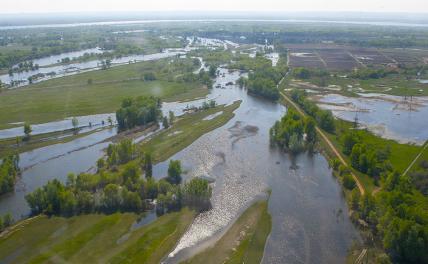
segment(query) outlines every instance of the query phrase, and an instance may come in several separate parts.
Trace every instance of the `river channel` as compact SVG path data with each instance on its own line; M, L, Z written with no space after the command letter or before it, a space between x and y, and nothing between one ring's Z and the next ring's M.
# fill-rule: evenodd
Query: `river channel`
M192 255L214 242L252 202L270 189L272 190L269 202L269 210L272 216L272 232L268 239L263 263L333 263L344 262L349 248L354 240L359 238L347 215L348 210L339 185L333 176L326 160L321 154L303 154L293 157L269 146L269 128L287 111L284 106L251 96L243 89L229 83L238 80L242 73L221 68L213 88L207 98L183 103L163 103L163 112L171 110L179 114L188 106L197 106L208 99L215 99L218 104L230 104L237 100L242 101L233 118L225 125L204 135L189 146L171 157L182 161L185 172L184 179L199 176L207 176L215 180L213 185L212 210L198 215L191 226L165 261L169 263L175 263ZM29 209L25 202L25 194L55 178L65 182L67 173L72 172L76 173L91 171L97 159L103 155L103 150L109 143L104 141L117 133L115 129L104 129L90 135L62 144L54 145L21 154L20 165L23 169L23 174L16 187L16 191L0 199L0 213L11 212L16 219L29 213ZM154 177L160 178L166 175L168 160L156 165L153 171Z

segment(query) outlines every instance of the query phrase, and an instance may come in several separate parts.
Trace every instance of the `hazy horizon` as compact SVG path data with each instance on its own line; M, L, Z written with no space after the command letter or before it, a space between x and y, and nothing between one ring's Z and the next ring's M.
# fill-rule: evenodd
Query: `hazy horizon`
M351 0L305 0L297 1L285 0L281 1L275 0L266 0L262 2L255 0L239 0L235 1L219 0L213 1L207 0L203 1L191 0L180 1L168 0L147 1L124 0L120 1L108 0L94 0L90 1L78 0L71 1L65 0L52 1L48 0L5 0L2 4L2 9L0 13L6 14L27 13L89 12L116 12L141 11L146 12L150 11L154 12L163 11L213 11L218 12L222 11L261 12L339 12L347 11L354 12L395 12L418 13L424 13L428 12L428 1L422 0L380 0L376 1L368 0L361 0L357 1Z

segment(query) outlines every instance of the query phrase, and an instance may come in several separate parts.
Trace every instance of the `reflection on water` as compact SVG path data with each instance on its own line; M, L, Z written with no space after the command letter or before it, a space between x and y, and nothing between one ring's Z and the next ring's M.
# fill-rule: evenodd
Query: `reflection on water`
M103 155L103 149L108 146L109 142L97 143L116 134L116 129L108 129L62 144L58 144L49 146L21 154L20 157L20 167L23 168L22 174L15 186L15 192L7 194L0 199L0 215L10 212L15 219L19 219L23 216L26 216L31 212L25 200L25 195L44 185L50 180L57 179L65 183L68 173L72 172L76 174L87 171L94 166L98 158Z
M289 256L307 254L306 260L310 263L320 263L343 262L352 240L357 236L347 216L338 219L334 212L348 212L338 184L331 176L331 172L324 157L318 154L311 157L303 155L296 159L297 166L293 166L288 156L270 149L268 130L285 112L285 108L278 104L247 96L246 92L235 86L229 89L215 88L211 94L221 93L226 96L217 99L227 98L230 102L239 99L243 100L242 104L235 112L235 117L224 126L204 135L184 150L174 155L171 159L180 159L186 171L185 179L205 175L215 180L212 200L213 210L199 214L189 229L180 240L176 248L170 254L166 262L175 263L195 254L219 238L219 234L259 195L267 189L272 188L269 208L273 218L273 233L270 237L266 249L265 263L283 263L282 259L293 263L301 260ZM166 176L168 160L155 166L153 171L155 178ZM294 230L307 235L304 239L305 247L301 247L295 236L291 235ZM294 223L297 227L284 229L288 222ZM298 170L289 170L290 166Z
M357 98L344 96L336 94L330 94L320 97L319 102L321 102L320 107L332 110L334 115L341 118L352 122L357 116L359 122L366 126L375 133L386 138L394 139L404 143L411 142L422 144L428 139L428 124L425 119L428 115L428 97L413 97L411 101L407 98L396 96L376 94L361 94L362 97Z
M59 63L63 59L68 58L71 60L82 56L86 54L100 54L104 52L101 48L97 47L98 48L94 48L77 51L67 52L56 55L49 56L42 58L33 60L33 65L37 64L40 66L47 66L53 64Z
M76 118L78 121L78 126L82 129L78 130L82 133L94 130L101 126L105 126L110 125L107 119L111 118L112 123L116 123L116 116L114 112L109 114L102 114L82 116L77 116ZM72 118L70 117L63 120L45 123L39 124L35 124L31 126L32 130L32 135L35 135L53 132L68 130L73 128ZM25 135L23 126L0 130L0 139L17 137L17 136L21 137Z
M313 156L301 155L293 160L286 155L269 147L269 128L287 111L282 105L246 95L246 91L234 85L226 86L226 82L235 82L241 75L237 70L230 73L222 67L213 87L225 87L212 89L207 98L216 100L218 104L229 104L237 100L242 100L241 106L235 112L235 116L225 125L204 135L171 158L181 160L186 174L185 179L203 176L213 180L212 210L199 214L166 261L174 263L198 252L200 243L212 243L225 228L230 225L249 204L268 188L272 189L269 207L273 220L273 229L266 246L265 263L303 262L316 263L343 262L351 242L357 235L347 216L340 212L348 212L336 180L330 176L331 172L324 157L317 154ZM84 137L66 144L59 144L21 155L21 166L28 166L16 188L16 192L0 199L0 214L10 210L15 217L29 212L24 198L25 194L55 178L64 181L68 172L84 172L91 168L102 154L102 150L108 143L93 144L116 133L116 131L105 130L92 134L97 138ZM205 99L189 102L163 103L164 114L171 110L180 115L187 106L200 106ZM153 176L158 179L167 175L168 160L153 167ZM79 139L83 148L79 149Z
M319 154L314 155L302 154L295 158L289 158L284 154L273 151L271 155L277 158L269 161L266 165L269 169L269 185L273 189L269 203L269 209L272 215L272 231L267 243L263 263L343 263L352 240L358 238L357 234L348 218L348 210L342 197L342 191L336 181L331 175L331 171L325 158ZM276 161L280 161L278 165Z
M34 83L46 80L53 78L66 76L89 71L100 69L102 65L99 60L91 60L91 61L71 63L66 65L57 65L53 66L41 67L36 70L26 71L18 73L14 73L13 75L6 74L0 75L0 80L4 83L10 84L13 81L21 81L20 86L28 84L28 78L34 75L39 74L45 74L45 76L37 79L32 82ZM182 54L184 54L191 48L187 47L183 49L167 49L161 53L157 53L144 55L133 55L127 56L111 59L112 67L125 64L132 62L148 61L157 60L170 57L176 56ZM49 75L54 71L55 75Z

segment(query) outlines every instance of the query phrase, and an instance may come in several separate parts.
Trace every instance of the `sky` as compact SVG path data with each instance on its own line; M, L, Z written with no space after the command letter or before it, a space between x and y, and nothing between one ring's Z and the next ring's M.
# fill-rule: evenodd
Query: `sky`
M246 11L269 12L320 11L328 11L333 12L342 11L365 12L407 12L428 13L428 0L0 0L0 13L39 13L62 12L92 12L97 11L104 12L127 11L218 11Z

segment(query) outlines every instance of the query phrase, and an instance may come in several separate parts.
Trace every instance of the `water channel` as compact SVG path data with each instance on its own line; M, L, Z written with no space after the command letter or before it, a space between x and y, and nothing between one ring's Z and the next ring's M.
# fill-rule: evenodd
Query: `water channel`
M269 146L269 129L286 111L285 106L247 95L246 91L235 85L225 85L229 82L235 82L242 74L237 71L230 72L222 67L213 88L207 98L183 103L163 103L163 112L171 110L179 114L189 105L197 106L208 99L215 99L218 104L229 104L237 100L242 100L241 106L235 111L235 116L227 124L204 135L170 159L180 159L186 172L184 179L199 176L207 176L215 180L213 185L212 210L199 215L171 253L166 262L175 263L192 255L215 241L251 203L270 188L272 192L268 206L273 220L272 232L268 239L263 263L331 263L344 262L348 250L353 240L358 239L358 235L347 216L348 211L339 185L332 175L325 158L319 154L302 154L296 157L291 157ZM65 182L68 172L80 173L91 170L107 145L104 140L116 134L116 129L104 129L90 135L62 144L53 145L21 154L20 165L24 170L15 192L0 198L0 213L11 212L16 219L29 213L29 209L25 201L25 194L55 178ZM154 177L160 178L166 175L168 160L156 165L153 171Z

